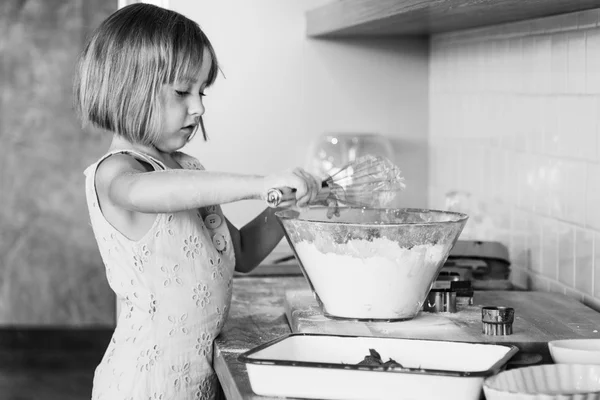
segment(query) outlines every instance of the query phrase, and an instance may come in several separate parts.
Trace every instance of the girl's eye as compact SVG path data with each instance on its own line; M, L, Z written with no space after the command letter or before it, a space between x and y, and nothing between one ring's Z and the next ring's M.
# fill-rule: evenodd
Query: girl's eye
M199 94L201 97L205 97L206 96L204 92L199 92Z
M185 91L181 91L177 90L175 91L178 96L182 97L188 94L190 92Z

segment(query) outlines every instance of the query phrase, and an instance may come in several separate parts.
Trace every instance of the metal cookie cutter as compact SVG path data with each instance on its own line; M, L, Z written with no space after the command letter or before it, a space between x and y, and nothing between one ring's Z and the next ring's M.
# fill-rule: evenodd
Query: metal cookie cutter
M430 291L423 305L423 310L427 312L445 312L456 313L456 292L455 292L448 288L434 288L430 290Z
M512 327L514 320L514 309L509 307L493 306L482 307L482 325L483 323L482 333L489 335L508 335L512 334Z

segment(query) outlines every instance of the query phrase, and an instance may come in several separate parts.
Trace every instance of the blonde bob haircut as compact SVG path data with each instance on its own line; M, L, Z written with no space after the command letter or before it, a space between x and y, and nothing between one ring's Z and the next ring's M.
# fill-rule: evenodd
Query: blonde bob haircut
M159 94L162 85L194 81L201 70L204 51L209 51L212 60L207 85L214 83L219 69L217 59L212 45L197 23L176 12L148 4L137 3L125 7L112 14L96 29L80 56L74 80L74 95L75 107L84 127L90 124L122 136L131 142L146 145L153 145L160 135L163 111ZM202 118L200 124L205 141L207 138Z

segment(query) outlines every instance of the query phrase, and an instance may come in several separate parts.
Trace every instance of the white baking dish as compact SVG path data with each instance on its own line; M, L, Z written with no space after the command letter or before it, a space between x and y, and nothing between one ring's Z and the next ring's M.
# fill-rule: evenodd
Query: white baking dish
M251 387L256 394L266 396L320 399L409 399L479 400L484 379L501 371L507 362L519 350L515 346L427 340L327 335L293 333L256 347L239 356L240 361L246 363ZM380 354L383 361L393 360L401 364L402 368L385 369L380 366L357 366L369 353L369 349L374 349Z

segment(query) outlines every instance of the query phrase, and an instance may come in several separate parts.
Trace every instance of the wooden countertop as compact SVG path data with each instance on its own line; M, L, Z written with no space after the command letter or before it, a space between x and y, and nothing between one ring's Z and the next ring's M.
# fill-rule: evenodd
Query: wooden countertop
M267 400L267 397L255 395L251 388L245 365L237 361L237 357L244 352L259 345L291 332L285 314L285 291L293 289L309 289L308 285L304 277L249 277L234 277L233 297L228 319L221 333L215 341L214 367L228 400Z
M457 306L457 313L434 313L422 312L412 320L399 322L369 322L332 319L325 317L309 289L286 291L286 314L293 332L303 333L385 337L409 339L420 339L516 345L520 350L516 357L539 358L540 363L553 363L547 344L551 340L568 339L600 338L600 314L572 297L557 293L534 291L511 291L491 290L475 291L472 305ZM481 306L497 306L512 307L515 311L515 319L512 327L513 331L511 335L499 336L487 335L482 332Z
M270 398L256 395L252 392L245 365L237 361L239 355L252 348L292 332L286 316L286 306L293 305L288 296L292 293L306 293L309 289L308 284L303 276L285 276L273 277L250 276L235 278L231 308L228 319L220 335L215 341L215 353L214 366L228 400L265 400ZM533 292L514 292L508 297L505 292L476 292L475 300L476 304L488 303L497 305L501 303L518 308L513 337L498 338L498 342L518 344L522 353L527 350L542 355L544 362L550 362L546 341L554 339L584 337L598 337L600 329L600 314L576 300L555 293ZM291 317L297 326L303 315L306 319L304 327L324 327L317 323L319 319L314 320L314 312L309 311ZM471 328L468 320L458 324L464 331L457 338L467 341L479 341L468 339L477 335ZM348 331L347 334L361 334L372 335L373 325L368 329L362 327L362 331ZM335 321L328 321L331 326L335 325ZM515 359L515 366L519 366L519 361ZM352 329L361 328L355 324Z

